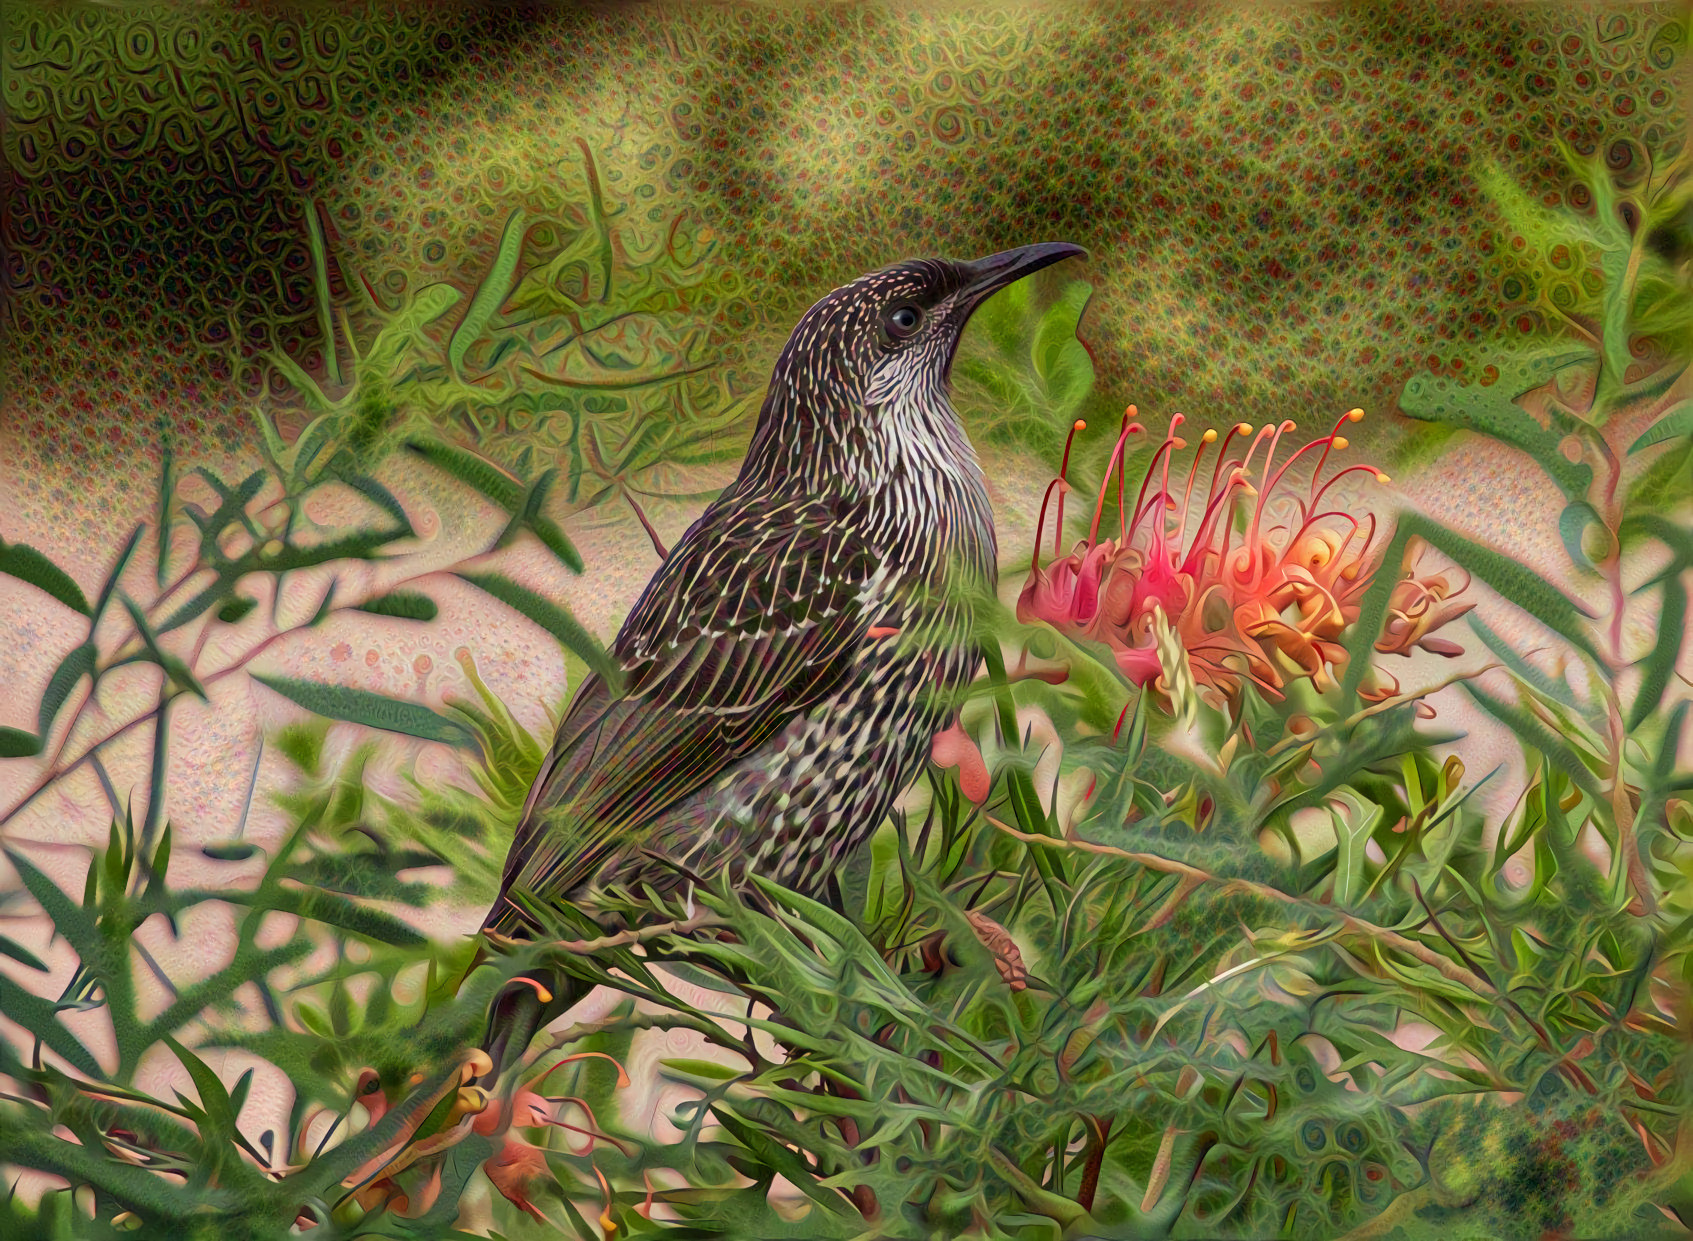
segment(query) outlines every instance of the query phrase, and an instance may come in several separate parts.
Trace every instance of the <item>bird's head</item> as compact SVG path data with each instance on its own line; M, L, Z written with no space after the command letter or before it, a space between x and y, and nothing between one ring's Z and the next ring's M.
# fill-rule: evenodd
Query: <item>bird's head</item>
M893 438L960 434L945 395L953 359L968 319L989 296L1026 275L1085 251L1070 243L1042 243L1005 251L972 261L913 258L867 274L829 293L806 312L792 333L776 365L748 462L773 454L788 468L804 465L847 468L868 465Z

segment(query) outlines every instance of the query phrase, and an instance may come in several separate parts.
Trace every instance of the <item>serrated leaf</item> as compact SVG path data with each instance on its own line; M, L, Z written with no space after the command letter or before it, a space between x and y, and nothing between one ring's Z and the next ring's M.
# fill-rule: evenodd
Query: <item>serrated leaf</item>
M55 1004L0 975L0 1013L35 1037L77 1070L96 1080L105 1076L93 1054L60 1022Z
M284 888L272 890L267 897L267 906L387 944L399 946L419 946L428 942L427 937L400 919L380 909L369 906L343 894L313 888Z
M138 605L126 595L120 595L120 600L128 611L152 662L156 663L177 686L195 694L204 701L209 701L204 689L192 672L180 658L162 648L158 640L158 634L153 628Z
M434 440L413 440L406 443L408 449L493 501L508 513L515 512L524 500L524 486L487 460L471 452Z
M325 717L460 747L475 746L474 736L465 726L422 705L360 689L292 678L272 677L254 674L253 679L303 707Z
M1512 729L1522 743L1540 752L1549 764L1597 802L1602 796L1598 778L1571 746L1527 710L1498 698L1482 690L1472 681L1463 681L1462 687L1482 708Z
M0 537L0 573L14 577L36 587L65 605L84 615L91 615L91 609L80 588L72 578L38 550L25 544L8 544Z
M142 524L135 527L117 557L102 586L101 592L91 614L92 620L96 623L103 617L107 605L146 527Z
M1592 618L1591 611L1519 561L1458 534L1421 513L1404 514L1370 586L1360 604L1359 614L1346 640L1349 657L1343 692L1349 697L1355 694L1372 660L1408 539L1419 536L1510 602L1571 643L1597 662L1602 662L1581 620Z
M1498 362L1499 378L1489 386L1476 382L1464 387L1450 377L1422 375L1407 381L1398 405L1406 416L1477 432L1515 447L1531 456L1569 501L1585 496L1592 481L1592 468L1583 462L1571 462L1562 452L1562 440L1577 429L1575 421L1560 410L1549 410L1549 425L1544 427L1516 401L1547 382L1561 369L1594 358L1591 349L1563 349L1510 355ZM1482 370L1482 359L1476 359L1472 371Z
M395 519L397 525L410 533L412 526L404 508L390 490L375 479L365 475L354 473L343 473L338 476L342 482L368 499Z

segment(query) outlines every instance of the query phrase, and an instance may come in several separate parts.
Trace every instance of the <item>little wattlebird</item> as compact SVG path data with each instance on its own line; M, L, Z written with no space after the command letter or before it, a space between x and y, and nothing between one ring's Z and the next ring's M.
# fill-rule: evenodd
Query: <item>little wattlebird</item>
M608 893L678 894L701 877L756 875L825 900L835 866L874 830L922 768L932 740L979 661L967 614L971 599L996 586L996 537L982 470L948 397L951 362L971 313L997 289L1083 250L1063 242L1017 248L971 262L912 259L866 275L826 295L804 315L779 356L740 475L688 530L651 579L611 647L623 684L592 676L580 684L532 789L483 930L493 938L524 939L541 932L545 907L566 904L592 917ZM484 1047L493 1065L479 1080L490 1085L543 1026L580 998L582 986L552 971L508 985L494 1000Z

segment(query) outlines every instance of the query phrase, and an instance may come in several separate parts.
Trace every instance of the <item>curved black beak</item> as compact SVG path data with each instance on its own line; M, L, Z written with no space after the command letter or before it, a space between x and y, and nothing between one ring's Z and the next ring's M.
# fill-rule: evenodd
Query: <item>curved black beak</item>
M1006 286L1036 271L1070 257L1085 257L1087 252L1081 247L1066 242L1049 242L1020 247L991 255L962 265L972 273L962 295L973 306Z

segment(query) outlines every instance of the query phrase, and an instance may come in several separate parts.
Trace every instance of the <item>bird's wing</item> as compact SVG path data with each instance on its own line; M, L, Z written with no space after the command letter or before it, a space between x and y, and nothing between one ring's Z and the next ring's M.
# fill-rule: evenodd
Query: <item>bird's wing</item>
M786 724L834 691L877 617L867 613L864 597L875 568L853 514L823 500L743 500L709 510L678 545L646 588L612 648L627 678L619 696L597 678L585 682L569 709L530 798L507 860L499 900L487 923L507 925L518 911L505 897L515 889L533 898L554 899L568 893L621 848L635 845L669 809L755 751Z

